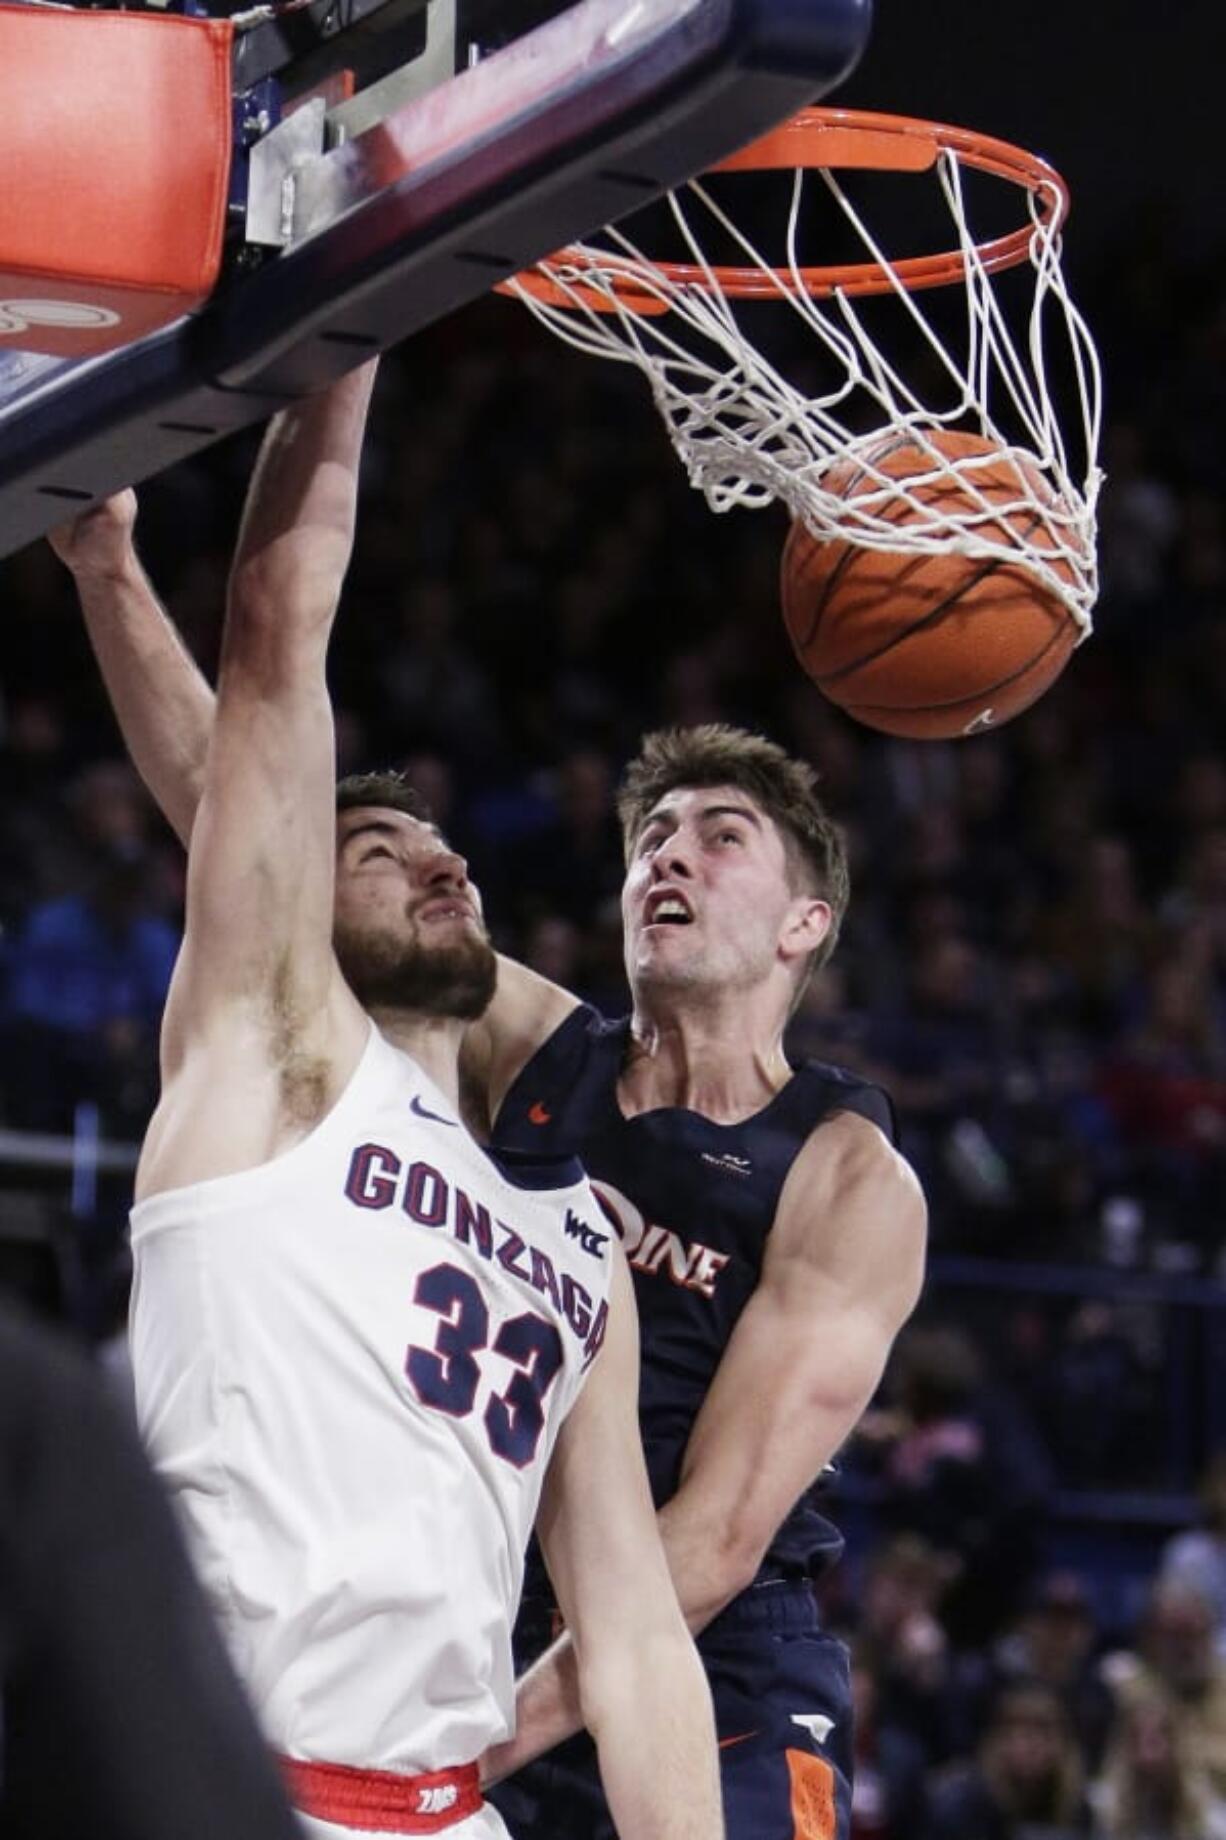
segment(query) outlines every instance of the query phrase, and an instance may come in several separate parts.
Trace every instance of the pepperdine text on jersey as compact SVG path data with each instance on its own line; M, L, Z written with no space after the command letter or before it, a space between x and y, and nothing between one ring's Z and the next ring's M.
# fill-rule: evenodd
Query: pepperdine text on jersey
M710 1298L721 1270L730 1262L731 1254L719 1252L697 1241L687 1241L664 1226L648 1222L638 1208L609 1183L593 1178L592 1185L598 1200L616 1227L631 1270L654 1276L664 1276L680 1287Z

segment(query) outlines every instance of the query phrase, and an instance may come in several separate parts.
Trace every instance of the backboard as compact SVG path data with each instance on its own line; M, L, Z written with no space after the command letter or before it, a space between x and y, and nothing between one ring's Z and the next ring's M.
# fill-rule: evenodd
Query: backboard
M82 361L33 356L0 337L0 555L9 554L75 509L151 475L334 377L469 301L557 246L627 214L830 90L854 67L868 36L872 0L427 0L358 0L343 14L321 0L300 11L271 8L235 36L236 121L259 118L262 132L234 158L241 189L224 277L203 309L132 345Z

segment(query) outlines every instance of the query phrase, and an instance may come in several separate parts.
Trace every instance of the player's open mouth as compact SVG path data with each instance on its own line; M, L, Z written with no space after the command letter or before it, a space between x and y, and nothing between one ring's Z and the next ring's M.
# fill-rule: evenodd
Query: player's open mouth
M450 919L473 920L475 916L473 909L467 904L451 900L443 901L437 900L426 903L417 910L416 918L420 920Z
M649 927L657 925L690 925L693 917L681 899L673 895L665 895L656 898L649 902L645 918L645 926Z

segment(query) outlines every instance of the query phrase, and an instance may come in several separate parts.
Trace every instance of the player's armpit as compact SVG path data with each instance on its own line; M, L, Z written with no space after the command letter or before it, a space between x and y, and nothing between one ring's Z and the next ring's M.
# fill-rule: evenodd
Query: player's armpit
M736 1326L690 1437L677 1494L660 1511L661 1529L679 1597L692 1629L699 1629L752 1580L772 1538L792 1507L844 1442L877 1387L894 1337L918 1300L923 1271L927 1211L915 1175L876 1127L858 1117L842 1113L817 1128L791 1170L768 1242L760 1282Z

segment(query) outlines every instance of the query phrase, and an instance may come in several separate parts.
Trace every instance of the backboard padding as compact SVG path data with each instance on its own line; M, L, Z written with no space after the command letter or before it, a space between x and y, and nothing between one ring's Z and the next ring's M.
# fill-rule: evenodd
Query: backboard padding
M355 186L338 218L253 271L232 275L198 316L104 358L21 371L0 349L0 556L41 534L70 510L159 472L226 433L265 418L286 400L317 389L368 357L489 290L494 283L553 249L625 214L825 93L853 67L868 36L871 0L693 0L659 9L659 26L626 58L592 59L591 66L432 161L396 166L397 119L369 131L369 187ZM581 0L580 13L610 0Z

